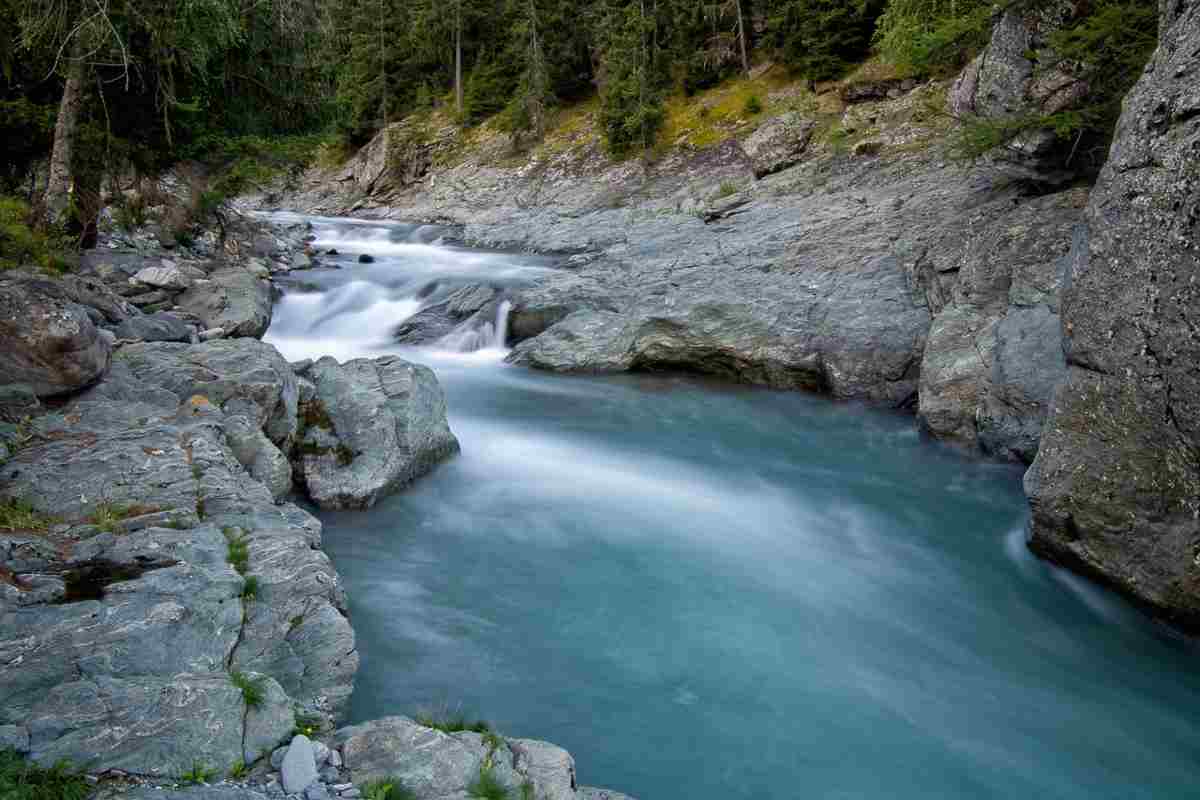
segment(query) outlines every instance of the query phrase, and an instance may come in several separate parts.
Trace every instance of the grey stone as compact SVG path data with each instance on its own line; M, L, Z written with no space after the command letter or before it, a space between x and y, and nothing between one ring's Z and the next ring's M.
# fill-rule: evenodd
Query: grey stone
M507 743L514 755L513 768L527 780L533 782L537 797L543 800L573 800L576 796L576 776L574 759L566 750L546 742L528 739L508 739Z
M752 163L755 176L760 178L794 165L802 158L815 128L815 123L795 112L789 112L773 118L764 123L742 143L742 148Z
M352 787L339 792L339 797L344 798L347 800L354 800L361 797L362 795L361 791L356 787Z
M290 794L304 791L309 786L318 780L312 743L306 736L298 734L292 739L281 765L282 784L286 792Z
M228 337L261 337L270 324L272 303L269 282L262 280L240 265L224 265L212 272L207 281L198 281L178 299L179 306L202 321L206 328L221 328Z
M365 508L432 469L438 463L459 450L458 445L446 422L445 397L431 369L391 356L371 360L357 359L341 364L328 356L314 363L304 374L314 384L315 396L301 410L305 425L297 449L296 468L311 498L323 508Z
M318 740L313 740L314 759L319 768L327 762L331 749L325 744Z
M1107 164L1092 190L1083 227L1073 249L1063 292L1062 321L1068 375L1055 393L1037 457L1024 479L1032 511L1032 548L1044 556L1101 579L1166 618L1193 629L1200 629L1200 560L1197 556L1197 519L1200 515L1200 336L1200 295L1196 283L1200 268L1200 128L1196 124L1200 101L1195 75L1200 66L1200 14L1194 4L1162 4L1160 8L1159 45L1140 80L1125 99Z
M338 769L331 767L326 767L320 770L320 774L321 780L327 783L335 783L340 780L340 774Z
M193 279L184 274L175 264L155 267L147 267L139 271L130 279L131 283L138 284L167 291L182 291L191 287Z
M113 331L118 338L131 340L183 342L190 342L193 328L177 315L167 312L160 312L155 314L130 316L114 327Z
M61 395L77 391L96 381L107 369L110 356L110 345L99 333L83 306L59 298L55 283L49 279L15 277L0 281L0 340L6 344L0 349L0 372L7 383L27 384L39 397Z
M331 800L331 795L327 787L320 783L315 783L308 786L303 792L305 800Z
M223 426L229 446L237 459L254 479L266 486L276 500L281 500L292 490L292 468L288 459L263 432L261 428L245 416L239 414L226 417Z
M479 734L448 734L422 726L405 717L388 717L339 730L334 737L340 745L353 783L359 784L386 777L395 777L420 800L466 798L468 788L477 778L484 763L493 763L493 775L505 786L515 790L523 780L513 768L513 754L504 743L494 753Z
M232 784L215 784L169 788L146 785L136 785L109 790L102 790L96 800L265 800L265 795L255 787L249 787Z
M280 742L285 741L295 728L295 716L290 699L278 682L268 676L250 672L245 676L259 685L264 697L257 707L247 708L244 725L243 758L245 764L252 764L270 753Z
M340 751L336 748L331 748L327 762L331 767L340 768L343 764L342 757Z
M270 758L270 764L273 769L279 770L282 764L285 755L288 749L288 746L281 746L272 751Z
M0 420L5 419L19 420L24 417L36 414L41 409L41 404L33 388L27 384L15 383L0 384Z

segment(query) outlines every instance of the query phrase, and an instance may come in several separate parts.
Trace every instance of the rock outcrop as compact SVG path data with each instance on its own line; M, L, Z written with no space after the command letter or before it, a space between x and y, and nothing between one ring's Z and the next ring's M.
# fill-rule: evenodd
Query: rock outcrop
M1059 287L1073 233L1087 198L1087 190L1077 189L1017 203L1001 200L1001 211L977 215L984 224L976 228L974 213L966 222L967 235L940 242L935 252L914 260L915 278L925 289L929 306L936 310L921 364L918 412L919 423L931 434L1004 459L1031 462L1036 454L1040 433L1053 390L1065 374L1059 323Z
M144 344L119 348L110 374L61 410L32 418L26 435L0 469L0 500L20 500L62 522L38 537L52 545L49 551L9 550L4 567L11 579L0 598L0 624L10 656L0 668L5 698L0 721L28 738L29 755L42 762L69 761L145 775L178 775L200 764L220 771L261 758L292 731L296 709L326 720L339 716L349 696L358 659L336 572L319 548L321 524L259 480L254 472L278 442L287 445L296 431L296 380L286 362L270 346L248 339L196 345ZM262 701L248 708L241 682L256 685ZM244 561L233 557L232 541L245 550Z
M549 800L573 800L577 797L574 760L565 750L545 742L525 739L510 739L471 732L447 733L425 727L405 717L394 716L338 730L333 742L340 747L351 780L358 783L395 776L420 800L450 800L469 796L469 790L484 770L515 794L527 783L532 787L532 796Z
M1032 547L1040 554L1100 578L1178 623L1200 628L1200 331L1200 53L1200 3L1167 3L1160 8L1160 44L1145 74L1126 99L1108 162L1091 194L1083 228L1073 250L1061 301L1068 377L1055 394L1038 455L1025 480L1032 511Z
M326 509L369 508L381 497L413 481L459 450L458 443L447 425L445 396L431 369L390 355L375 359L355 359L342 364L328 356L306 366L299 372L304 383L300 417L303 425L296 448L296 471L314 502Z

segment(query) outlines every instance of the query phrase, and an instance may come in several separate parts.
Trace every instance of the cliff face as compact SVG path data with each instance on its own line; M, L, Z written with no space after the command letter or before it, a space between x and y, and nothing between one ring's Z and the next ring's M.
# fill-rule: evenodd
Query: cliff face
M1025 479L1032 510L1032 547L1043 555L1103 579L1182 624L1200 627L1200 2L1171 0L1160 7L1160 46L1125 104L1107 165L1092 192L1063 283L1062 320L1068 374L1054 397L1037 458Z

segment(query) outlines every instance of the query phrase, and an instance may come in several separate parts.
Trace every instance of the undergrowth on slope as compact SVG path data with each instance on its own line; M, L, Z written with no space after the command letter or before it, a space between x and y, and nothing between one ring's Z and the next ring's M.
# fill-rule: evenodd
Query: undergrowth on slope
M0 531L7 532L45 532L56 521L53 517L43 514L35 509L29 501L19 498L14 498L9 500L0 501Z

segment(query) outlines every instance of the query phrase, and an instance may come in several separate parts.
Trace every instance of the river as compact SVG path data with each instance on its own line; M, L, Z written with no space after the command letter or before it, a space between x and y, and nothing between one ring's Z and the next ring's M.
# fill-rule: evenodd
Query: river
M438 228L313 218L316 248L337 247L339 267L292 274L267 337L290 359L331 355L341 359L395 352L434 367L448 395L451 423L463 453L405 491L367 512L323 513L326 549L344 579L362 658L351 720L440 709L485 718L503 733L547 739L572 751L582 783L623 790L643 800L790 800L808 798L1180 798L1200 792L1200 675L1195 643L1157 625L1101 588L1032 558L1024 546L1025 508L1018 469L972 460L919 438L911 417L795 393L733 387L678 376L562 377L507 366L493 330L472 338L479 350L459 352L464 336L417 350L388 343L394 326L455 286L477 281L504 286L536 279L550 260L446 246Z

